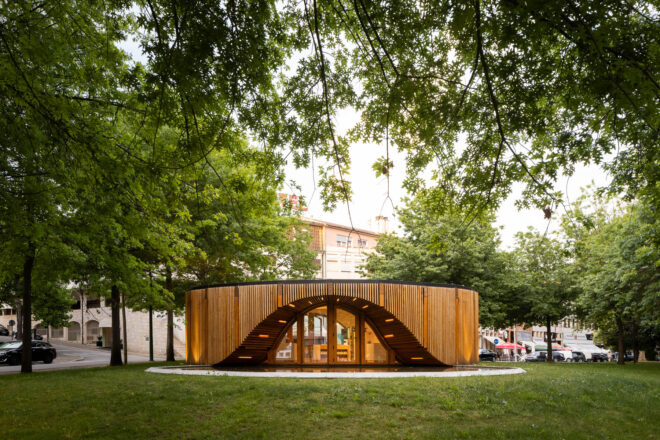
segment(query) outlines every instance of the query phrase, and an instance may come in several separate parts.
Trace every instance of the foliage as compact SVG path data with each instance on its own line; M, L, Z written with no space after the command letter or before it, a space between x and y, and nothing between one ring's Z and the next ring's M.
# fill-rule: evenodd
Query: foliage
M568 250L557 240L530 229L528 232L516 234L516 246L514 253L516 281L522 293L519 300L524 303L523 307L525 311L522 320L528 324L541 324L545 325L549 322L556 322L572 313L572 301L578 292L570 270Z
M434 181L430 191L439 202L435 209L467 212L495 206L510 193L513 182L526 183L520 205L554 206L562 201L552 187L560 174L572 175L576 163L604 163L610 154L616 156L608 165L614 176L613 189L626 189L632 196L641 188L653 188L657 181L660 56L658 8L650 1L548 2L529 0L504 1L374 2L354 1L303 2L299 25L308 29L307 45L314 49L300 60L286 82L286 91L298 90L292 101L296 120L301 122L293 136L295 151L315 150L341 169L348 166L347 144L353 140L384 141L407 154L408 189L415 190L425 187L420 171L430 166ZM360 110L362 118L347 139L334 135L332 118L337 110L350 105ZM341 175L335 170L324 178L327 185ZM319 107L323 125L309 134L309 127L319 126Z
M615 332L623 343L625 331L633 329L641 335L648 332L652 335L660 322L659 308L660 268L658 264L654 233L655 209L643 203L635 203L623 206L605 198L596 198L590 207L584 198L577 202L573 210L574 223L565 222L564 228L571 243L583 293L578 299L582 313L606 333Z
M369 254L364 268L369 278L409 281L458 284L473 288L479 293L480 325L509 325L515 314L511 307L514 301L510 290L507 290L507 268L509 264L508 256L499 250L499 234L493 226L491 216L468 225L461 217L449 214L435 215L427 207L427 201L419 197L408 201L407 207L399 212L399 219L404 229L404 237L385 235L379 239L375 253Z

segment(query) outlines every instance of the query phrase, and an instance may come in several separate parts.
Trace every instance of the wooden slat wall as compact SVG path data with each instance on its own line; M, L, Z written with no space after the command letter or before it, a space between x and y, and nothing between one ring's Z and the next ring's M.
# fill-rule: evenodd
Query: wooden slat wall
M274 283L270 285L248 285L238 287L239 309L239 340L241 344L252 330L263 320L277 309L277 287Z
M359 298L377 304L379 303L379 283L357 283L342 282L334 284L334 295L346 297Z
M422 344L425 345L423 341L424 335L423 302L423 287L415 285L395 284L391 284L383 283L384 293L384 307L401 321Z
M283 285L283 304L289 304L301 299L324 296L328 296L328 283L321 283L287 284Z
M455 289L451 288L437 287L427 287L428 303L428 311L429 341L426 347L432 355L445 364L452 365L456 363L456 350L455 345L456 323L456 312Z
M236 348L236 329L234 299L234 295L235 287L217 287L208 289L208 294L207 319L208 321L206 333L208 337L206 346L207 356L203 363L216 363L230 355Z
M478 316L476 312L476 292L462 289L457 289L458 297L457 330L457 342L456 346L458 353L457 360L457 364L463 364L476 363L478 359L476 339L475 334L478 327Z
M316 283L269 284L217 287L188 292L186 299L186 357L188 362L193 364L218 363L228 358L240 348L246 351L249 347L243 345L254 330L272 316L278 309L278 289L282 296L282 306L311 298L320 303L323 297L333 295L339 301L345 301L349 298L358 298L357 303L350 303L369 315L382 312L393 315L410 333L410 341L397 341L398 333L390 344L403 343L398 349L403 354L415 344L421 345L438 361L448 365L478 363L478 293L467 289L387 283L354 283L345 281L335 282L330 280ZM258 340L260 346L267 342L267 338ZM427 296L425 308L424 301L424 292ZM261 331L268 333L265 327Z
M204 310L205 290L196 290L188 293L186 301L187 310L186 311L187 320L186 331L187 348L186 350L188 362L197 364L206 362L203 358L206 352L206 335L202 333L203 311Z

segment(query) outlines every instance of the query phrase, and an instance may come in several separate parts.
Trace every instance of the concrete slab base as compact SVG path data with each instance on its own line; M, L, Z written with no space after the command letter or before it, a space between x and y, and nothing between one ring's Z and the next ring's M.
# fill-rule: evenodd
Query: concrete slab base
M437 378L448 377L489 376L520 374L527 372L521 368L511 367L491 367L457 368L455 372L451 369L444 369L440 371L417 369L406 371L402 369L395 371L357 371L292 371L292 369L283 368L279 371L229 370L218 370L211 367L197 366L192 367L186 366L170 366L166 367L150 367L145 371L151 373L188 375L195 376L219 376L242 377L289 378L298 378L319 379L326 378L337 379L341 378L352 379L395 378L428 377L433 377Z

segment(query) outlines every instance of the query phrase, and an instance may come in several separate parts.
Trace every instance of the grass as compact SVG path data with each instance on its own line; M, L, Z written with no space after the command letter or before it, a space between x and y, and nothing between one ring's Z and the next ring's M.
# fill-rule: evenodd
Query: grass
M341 379L278 379L182 376L144 373L147 365L0 376L3 401L0 407L0 425L3 439L207 439L211 438L266 439L321 439L347 438L364 439L413 438L564 439L613 438L654 439L660 435L660 364L621 365L609 364L523 364L528 373L523 375L486 377L345 380Z

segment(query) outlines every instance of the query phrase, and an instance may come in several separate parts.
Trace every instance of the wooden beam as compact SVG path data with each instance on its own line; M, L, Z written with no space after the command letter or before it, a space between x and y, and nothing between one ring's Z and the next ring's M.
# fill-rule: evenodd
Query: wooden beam
M239 292L239 288L237 285L234 290L234 320L235 344L235 348L239 347L241 342L240 339L240 319Z

